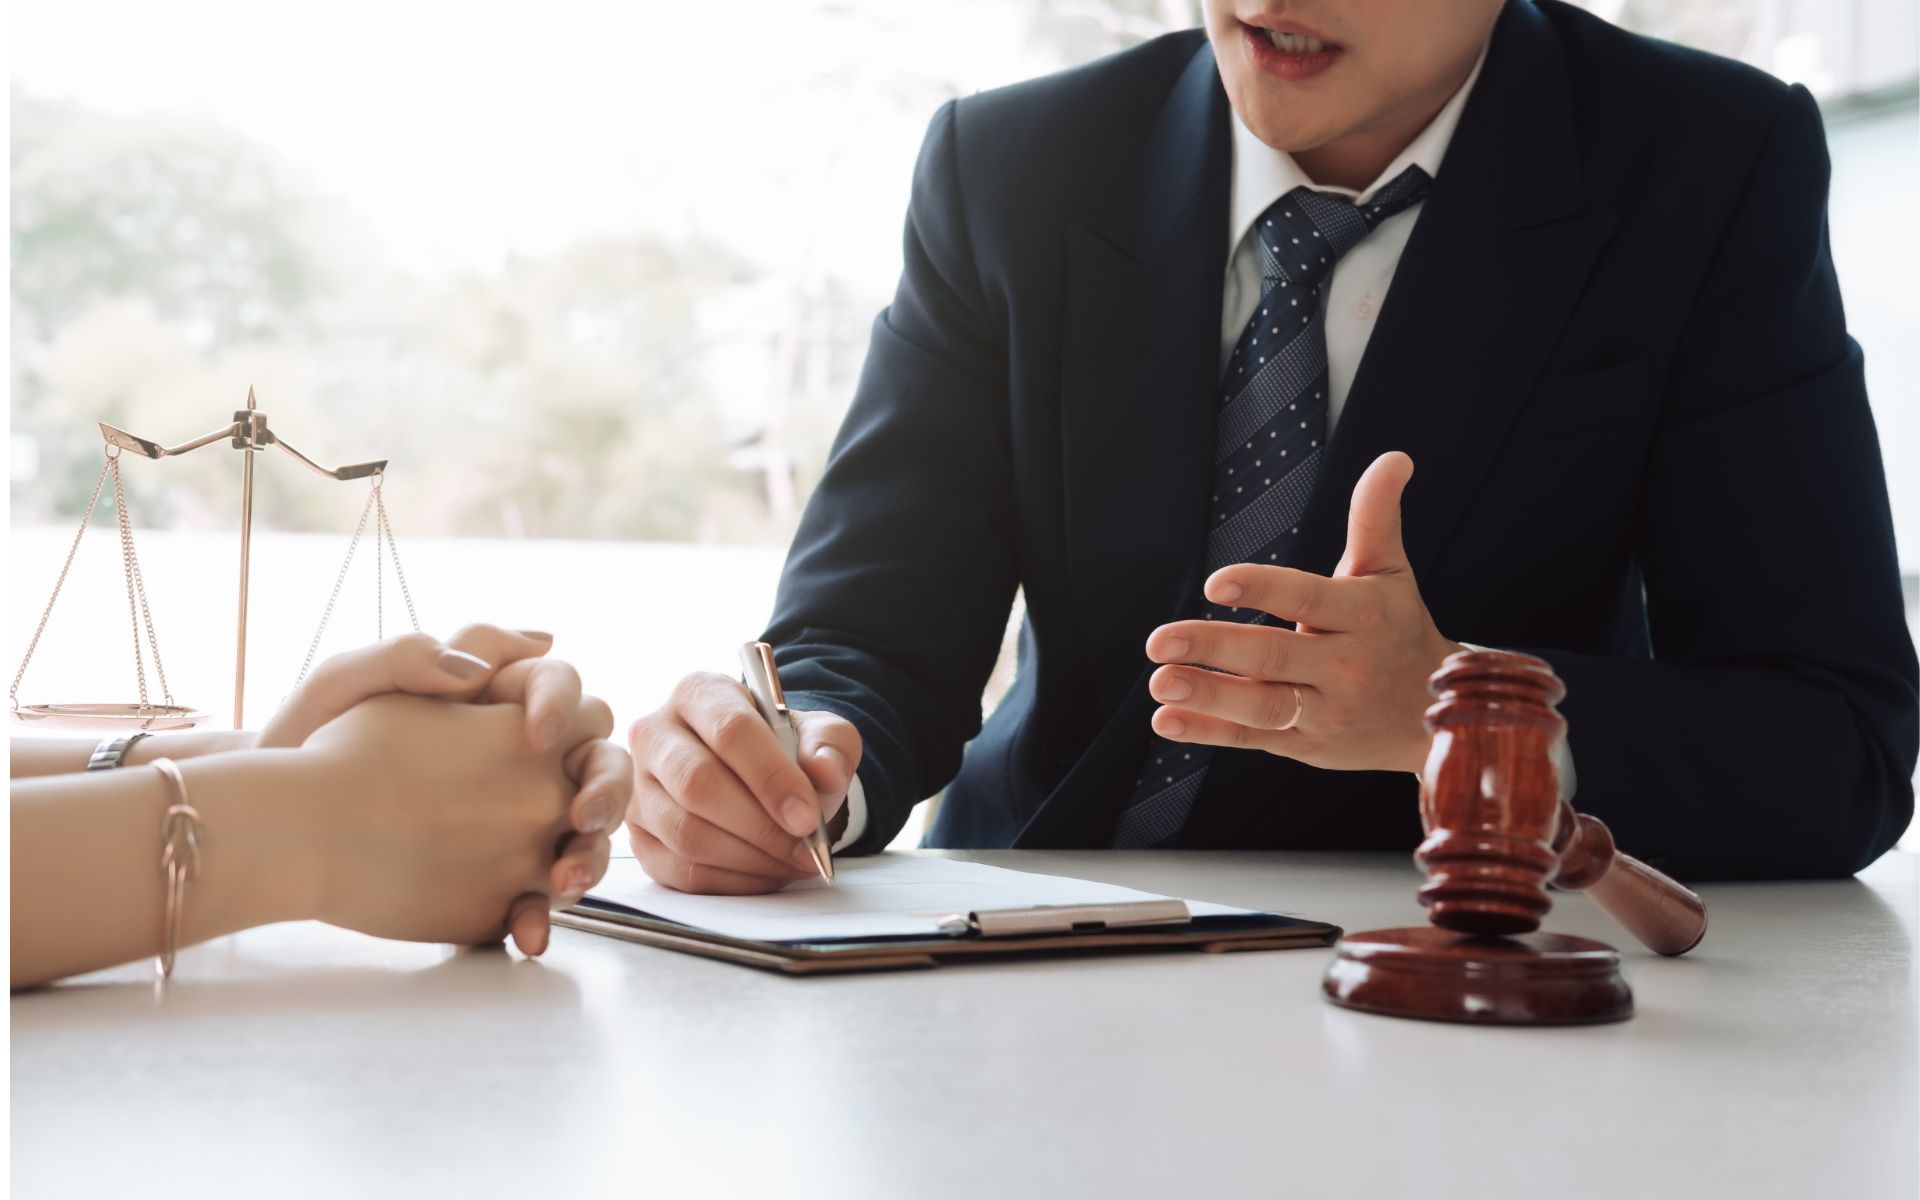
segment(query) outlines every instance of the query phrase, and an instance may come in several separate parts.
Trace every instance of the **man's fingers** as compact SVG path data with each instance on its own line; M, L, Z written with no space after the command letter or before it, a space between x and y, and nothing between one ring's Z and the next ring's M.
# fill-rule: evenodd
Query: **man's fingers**
M622 823L630 802L634 783L633 761L627 752L610 741L598 739L581 743L564 759L568 777L579 785L571 811L571 826L581 833L610 833Z
M687 685L693 692L680 709L682 721L747 789L770 818L789 833L801 837L816 829L820 814L812 783L758 711L744 686L719 675L692 676Z
M1275 729L1296 724L1304 712L1306 688L1295 682L1266 682L1185 667L1163 666L1150 679L1150 695L1162 704L1258 729Z
M1284 731L1256 728L1183 708L1161 707L1152 715L1151 728L1161 736L1175 742L1233 748L1254 749L1294 758L1307 737L1298 729ZM1308 712L1312 711L1311 689L1302 688Z
M1251 608L1291 622L1307 624L1324 631L1349 631L1356 622L1356 598L1349 586L1306 571L1269 565L1238 564L1217 570L1206 580L1203 590L1206 598L1217 604L1238 608Z
M316 668L260 732L259 748L299 747L315 731L364 700L393 691L432 696L457 696L482 686L494 669L494 663L422 633L410 633L334 656Z
M844 801L862 754L862 745L859 733L851 723L835 714L818 711L806 711L792 714L799 728L799 762L821 803L823 816L830 818Z
M687 677L677 690L670 708L635 723L630 735L636 769L628 821L637 860L663 885L685 891L748 895L772 891L813 870L800 836L819 826L821 805L814 783L758 711L741 684L712 674ZM831 731L826 735L839 753L857 753L857 743Z
M805 848L798 838L781 827L723 762L685 728L654 735L636 770L635 801L645 827L680 855L697 862L726 865L737 869L773 873L775 863L798 867ZM756 850L759 857L740 858L735 842ZM818 812L815 800L806 799L810 811Z
M1401 517L1401 499L1414 470L1412 458L1400 451L1392 451L1378 457L1357 481L1350 505L1348 541L1344 555L1335 571L1336 577L1403 573L1411 570L1403 543Z
M1161 627L1150 636L1147 645L1149 659L1163 664L1201 666L1251 679L1276 682L1317 683L1326 680L1332 648L1321 635L1305 634L1269 626L1240 625L1229 621L1180 621ZM1168 686L1179 681L1190 681L1200 672L1189 672L1169 677Z
M805 848L795 840L785 854L772 854L701 817L673 804L670 798L642 799L640 825L671 853L687 862L747 874L788 880L813 870L810 858L804 870L799 863Z
M651 878L664 886L683 892L702 894L755 895L773 892L793 881L796 876L772 877L690 862L674 854L659 840L637 825L629 824L628 829L636 859Z

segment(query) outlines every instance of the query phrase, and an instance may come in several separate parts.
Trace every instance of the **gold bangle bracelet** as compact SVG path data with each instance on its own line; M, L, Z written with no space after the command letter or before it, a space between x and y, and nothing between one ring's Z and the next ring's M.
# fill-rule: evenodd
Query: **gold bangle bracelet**
M156 959L156 970L161 981L169 979L173 970L178 944L180 918L185 888L198 874L202 836L200 816L189 802L184 779L176 764L168 758L158 758L151 764L168 784L174 800L164 814L161 830L163 844L160 863L165 878L166 890L161 949Z

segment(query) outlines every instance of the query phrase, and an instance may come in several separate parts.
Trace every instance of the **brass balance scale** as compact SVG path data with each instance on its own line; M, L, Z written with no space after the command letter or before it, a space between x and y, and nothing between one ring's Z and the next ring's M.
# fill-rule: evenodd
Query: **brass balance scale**
M123 728L153 731L185 729L204 723L209 714L174 702L167 680L144 587L122 484L120 460L125 451L153 461L182 455L223 440L243 453L238 605L233 716L235 729L243 726L246 669L250 542L253 501L254 452L276 446L315 473L336 480L371 479L370 492L295 685L310 669L370 517L375 523L376 636L384 636L384 559L390 557L414 631L420 627L399 558L381 488L387 461L359 463L331 469L320 466L271 431L250 387L245 409L234 411L232 424L177 446L166 447L103 423L97 425L105 443L105 461L47 604L10 687L10 700L15 719L55 728L80 729ZM57 703L21 705L18 693L108 479L112 481L133 637L133 655L139 698L137 703ZM150 698L145 661L150 652L161 698L157 703Z

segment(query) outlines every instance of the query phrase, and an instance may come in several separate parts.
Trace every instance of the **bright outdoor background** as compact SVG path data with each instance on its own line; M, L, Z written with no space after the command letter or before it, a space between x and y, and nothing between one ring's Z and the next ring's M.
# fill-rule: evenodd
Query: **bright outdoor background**
M927 118L944 99L1086 61L1198 19L1192 0L739 0L723 6L642 2L463 3L18 0L11 20L10 668L21 660L101 464L100 419L168 444L224 426L252 386L276 433L323 464L390 458L385 494L420 620L440 633L476 618L550 629L624 721L654 706L687 669L730 669L733 647L763 626L784 546L858 375L870 322L892 292L910 171ZM1920 309L1913 288L1920 172L1916 5L1901 0L1591 0L1610 21L1739 57L1811 87L1827 108L1834 163L1833 236L1853 329L1865 348L1911 597L1920 571ZM124 461L131 514L172 694L230 718L240 461L219 444L174 462ZM321 480L276 451L258 459L248 715L256 723L292 685L366 498L366 484ZM19 696L22 702L132 699L132 640L110 499L104 499ZM375 636L371 541L360 548L321 653ZM390 574L383 596L387 633L406 612Z

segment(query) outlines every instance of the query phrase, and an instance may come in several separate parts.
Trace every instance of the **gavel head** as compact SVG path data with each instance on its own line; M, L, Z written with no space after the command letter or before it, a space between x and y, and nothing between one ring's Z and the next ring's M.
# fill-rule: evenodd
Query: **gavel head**
M1427 710L1426 723L1433 737L1422 780L1421 817L1427 835L1414 856L1429 880L1417 893L1433 925L1465 934L1500 935L1533 932L1551 905L1545 885L1555 872L1558 856L1554 846L1561 810L1554 748L1567 726L1554 707L1566 690L1547 663L1529 655L1491 651L1466 651L1450 656L1429 682L1437 701Z

